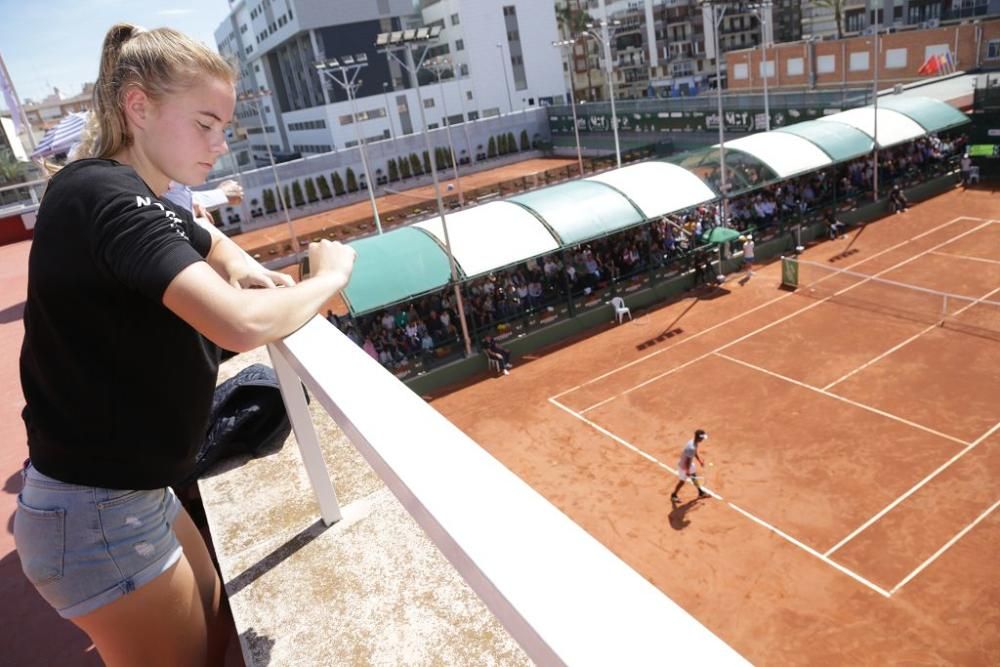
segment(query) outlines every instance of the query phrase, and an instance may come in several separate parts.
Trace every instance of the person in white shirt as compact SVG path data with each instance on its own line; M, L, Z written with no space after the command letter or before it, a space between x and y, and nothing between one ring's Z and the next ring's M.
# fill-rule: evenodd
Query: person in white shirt
M686 443L679 460L677 472L679 480L670 496L671 502L675 505L680 502L678 494L686 481L690 480L698 490L698 499L709 498L710 494L703 489L698 478L695 462L703 466L705 464L698 451L699 445L707 439L708 435L703 429L697 429L693 438Z
M745 278L747 280L754 275L753 268L755 257L755 245L752 235L747 235L745 236L740 236L739 239L743 244L743 264L747 271Z

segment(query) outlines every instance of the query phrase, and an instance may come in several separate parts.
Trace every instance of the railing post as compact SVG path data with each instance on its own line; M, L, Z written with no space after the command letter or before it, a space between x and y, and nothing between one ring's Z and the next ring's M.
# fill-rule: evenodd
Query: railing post
M267 348L273 366L277 374L281 393L310 482L319 504L321 517L326 527L342 519L338 500L320 448L319 441L307 404L304 387L296 372L274 344L269 344Z

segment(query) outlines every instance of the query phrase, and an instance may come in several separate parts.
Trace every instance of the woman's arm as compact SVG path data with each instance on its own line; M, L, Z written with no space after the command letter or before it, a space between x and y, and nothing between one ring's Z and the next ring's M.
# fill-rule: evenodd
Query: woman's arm
M281 289L239 289L229 284L207 263L197 262L184 269L171 281L163 295L163 304L202 334L220 346L239 353L279 339L293 332L314 316L331 297L345 287L350 277L356 255L353 249L340 243L324 240L309 246L310 264L313 268L313 277L298 284Z
M291 286L295 281L288 275L280 272L268 270L247 255L240 247L205 218L196 217L195 221L208 231L212 238L212 246L205 260L225 280L235 287L262 287ZM195 208L196 214L200 206L196 204Z

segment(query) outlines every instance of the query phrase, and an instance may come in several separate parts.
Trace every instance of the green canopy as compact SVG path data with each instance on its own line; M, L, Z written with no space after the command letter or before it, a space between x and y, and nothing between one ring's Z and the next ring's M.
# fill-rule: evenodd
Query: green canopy
M352 314L359 315L439 288L447 284L450 278L450 265L447 255L438 243L428 234L418 228L405 227L392 230L381 235L367 237L348 243L358 253L351 279L343 294Z
M776 129L775 131L797 135L811 142L827 153L834 162L839 162L853 159L872 152L874 142L870 137L854 127L840 123L819 122L814 120L794 124Z
M634 204L621 193L606 184L588 180L576 180L509 198L508 201L519 204L533 211L552 229L563 245L573 245L582 241L611 233L643 221L644 217Z
M963 113L946 102L926 97L905 95L884 95L879 97L878 102L879 107L899 112L915 121L928 132L938 132L970 122L969 118Z
M728 227L717 226L708 231L710 232L702 237L704 242L715 244L719 244L737 239L741 236L740 232L732 228Z

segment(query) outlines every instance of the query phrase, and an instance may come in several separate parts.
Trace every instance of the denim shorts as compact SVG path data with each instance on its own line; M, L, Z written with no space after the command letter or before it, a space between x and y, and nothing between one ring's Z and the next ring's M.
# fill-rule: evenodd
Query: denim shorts
M14 537L23 572L47 602L65 619L89 613L151 582L179 561L183 551L172 527L181 506L171 489L143 490L118 490L69 484L47 477L30 465L24 471L24 485L18 497L14 525Z

